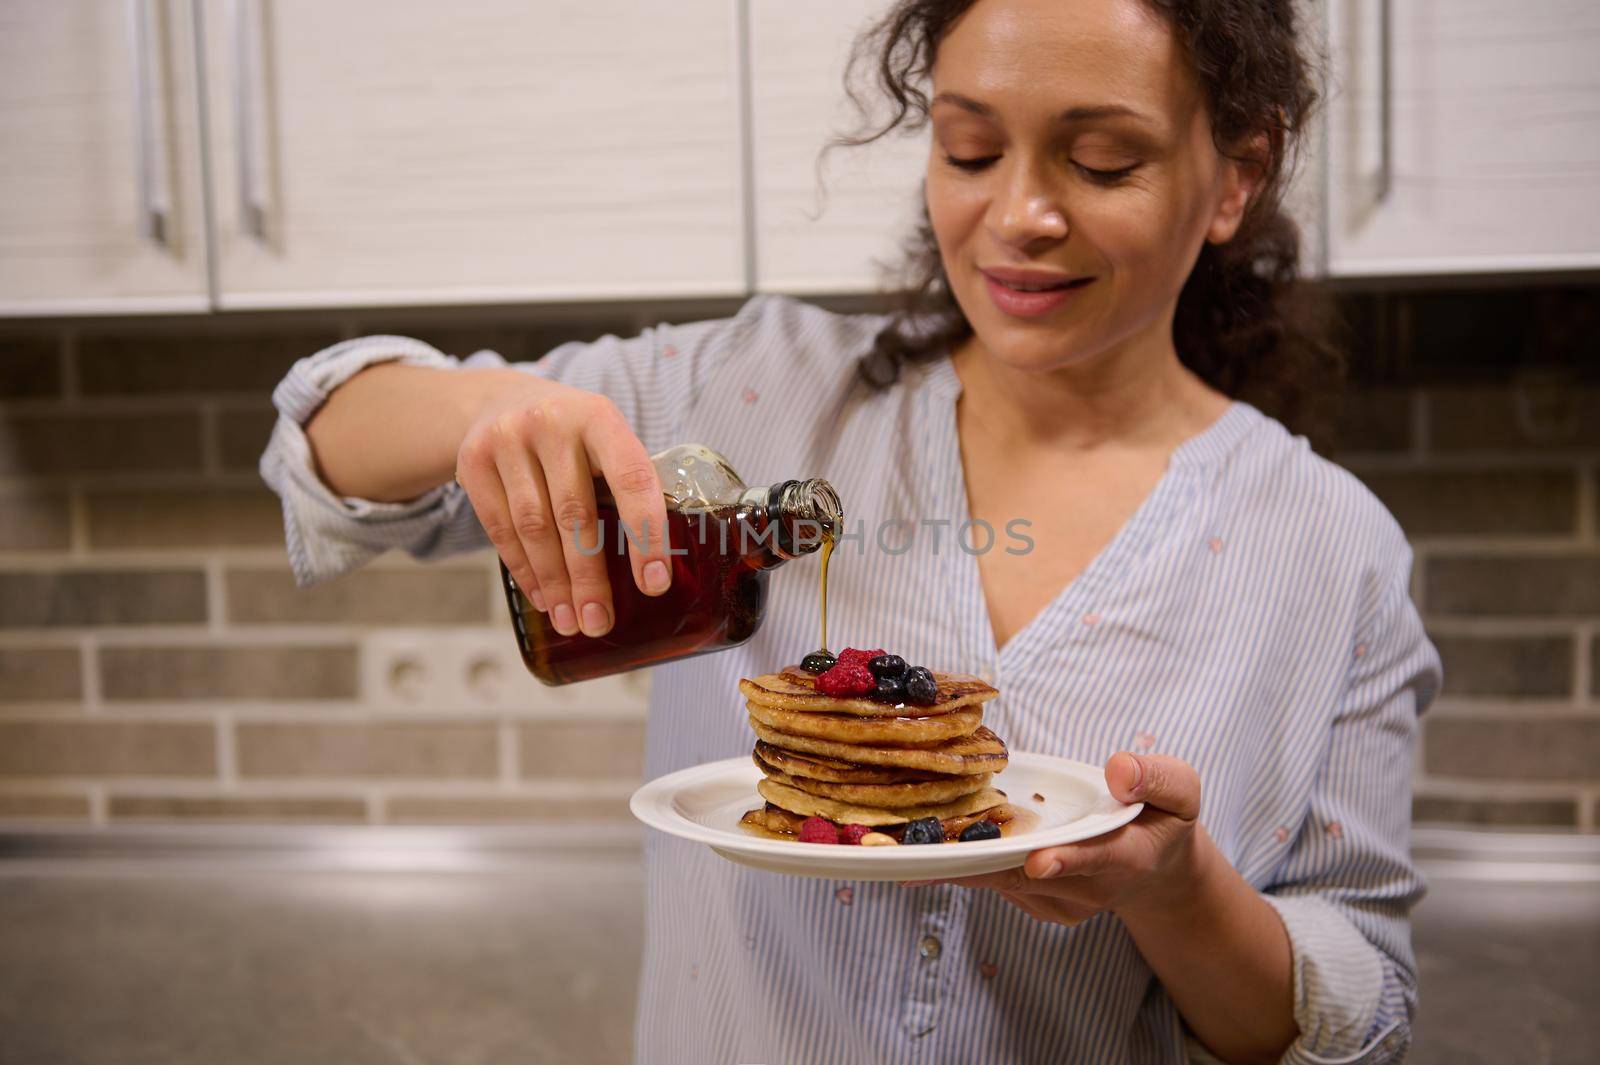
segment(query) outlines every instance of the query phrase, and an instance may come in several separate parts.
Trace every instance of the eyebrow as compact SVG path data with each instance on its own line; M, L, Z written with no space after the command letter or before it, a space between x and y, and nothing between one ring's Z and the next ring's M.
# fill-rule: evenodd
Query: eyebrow
M1116 117L1126 117L1152 124L1149 118L1141 112L1125 106L1116 104L1076 106L1061 112L1056 116L1056 121L1064 123L1084 122ZM991 119L996 117L992 107L972 98L953 92L941 92L932 100L930 107L942 102L952 104L978 116Z

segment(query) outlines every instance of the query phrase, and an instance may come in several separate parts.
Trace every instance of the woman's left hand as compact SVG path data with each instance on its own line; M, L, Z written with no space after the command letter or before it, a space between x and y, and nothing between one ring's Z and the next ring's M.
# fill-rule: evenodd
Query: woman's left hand
M1145 809L1130 823L1110 833L1084 841L1033 851L1021 867L985 875L939 880L901 882L906 886L942 882L991 889L1039 920L1074 925L1104 911L1126 912L1135 908L1178 908L1197 889L1209 840L1196 825L1201 793L1198 772L1183 761L1172 757L1118 752L1109 758L1104 769L1109 790L1120 802L1145 802Z

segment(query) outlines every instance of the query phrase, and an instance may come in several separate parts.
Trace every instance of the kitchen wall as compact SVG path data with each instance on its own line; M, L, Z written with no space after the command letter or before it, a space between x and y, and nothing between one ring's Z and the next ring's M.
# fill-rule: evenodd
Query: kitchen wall
M397 557L313 590L296 589L285 565L278 505L254 471L273 417L267 396L290 362L342 337L384 331L419 336L459 355L484 347L531 359L564 340L732 313L736 301L561 310L469 309L18 322L0 326L0 820L83 822L220 821L413 823L621 819L640 772L646 676L634 675L578 689L545 689L520 671L488 553L422 566ZM1600 288L1555 286L1343 293L1340 305L1356 363L1335 456L1365 479L1407 528L1417 552L1414 592L1445 661L1446 692L1426 719L1417 772L1418 821L1596 829L1600 809Z

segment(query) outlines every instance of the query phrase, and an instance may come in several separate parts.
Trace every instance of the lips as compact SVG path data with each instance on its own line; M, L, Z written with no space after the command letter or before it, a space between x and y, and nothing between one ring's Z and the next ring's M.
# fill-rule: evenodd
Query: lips
M1026 318L1038 317L1051 312L1066 304L1080 291L1092 282L1093 278L1073 277L1045 272L1008 269L982 270L990 298L999 310L1009 315Z

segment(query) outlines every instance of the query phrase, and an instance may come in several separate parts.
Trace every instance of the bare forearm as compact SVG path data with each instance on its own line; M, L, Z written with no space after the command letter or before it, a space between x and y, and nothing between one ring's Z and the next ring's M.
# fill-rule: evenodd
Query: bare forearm
M496 390L530 381L528 375L509 369L450 370L390 362L368 367L334 390L305 427L319 474L330 489L341 495L392 503L411 499L453 478L458 450L470 425Z
M1239 1065L1277 1061L1298 1034L1293 1014L1292 951L1288 936L1276 911L1231 866L1202 829L1196 827L1194 890L1182 900L1169 900L1119 914L1141 952L1192 1031L1215 1055Z

